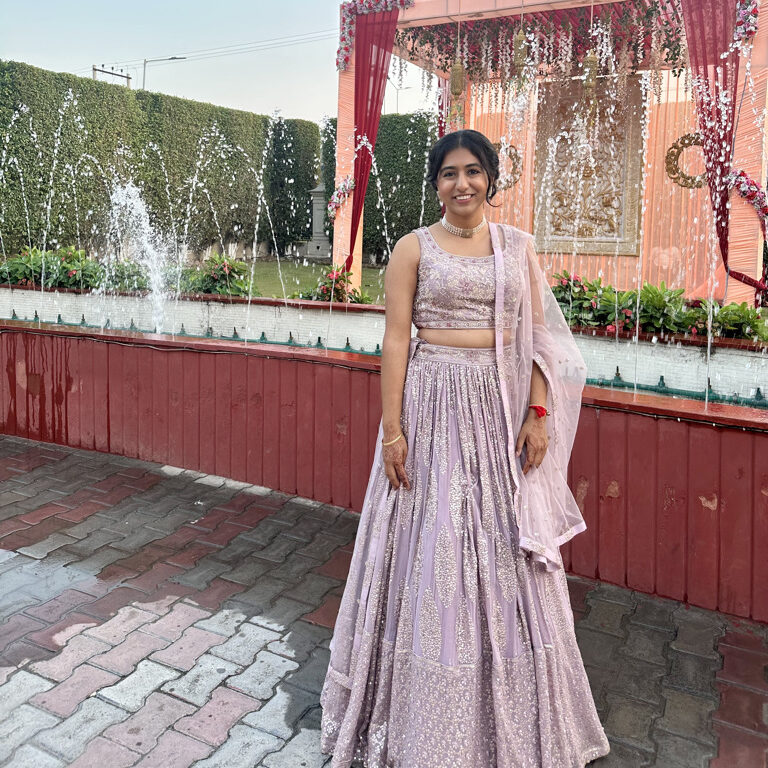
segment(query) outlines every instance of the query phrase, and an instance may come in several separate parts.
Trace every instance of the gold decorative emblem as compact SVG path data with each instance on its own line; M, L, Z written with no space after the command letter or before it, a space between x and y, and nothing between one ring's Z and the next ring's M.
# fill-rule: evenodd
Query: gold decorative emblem
M670 179L682 187L691 189L700 188L706 183L706 175L702 174L695 176L688 175L680 169L679 164L680 156L684 149L693 146L703 146L703 137L700 132L684 134L675 142L671 146L666 154L665 161L666 171Z
M512 144L504 144L495 141L494 145L500 157L500 161L506 160L506 167L501 169L500 177L497 183L497 189L501 191L509 189L519 181L522 173L522 157L518 149Z

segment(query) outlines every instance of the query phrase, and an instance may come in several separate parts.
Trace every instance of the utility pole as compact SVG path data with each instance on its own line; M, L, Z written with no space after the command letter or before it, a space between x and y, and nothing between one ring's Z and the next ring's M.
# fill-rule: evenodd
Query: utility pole
M143 61L143 69L142 86L142 90L146 90L145 86L146 82L146 75L147 63L163 61L168 61L183 60L187 58L184 56L174 56L170 57L165 57L149 59L145 58Z
M122 69L118 72L113 69L109 70L105 69L103 63L100 68L95 65L92 66L92 78L97 81L97 71L108 75L125 79L129 90L131 87L131 75L124 73Z

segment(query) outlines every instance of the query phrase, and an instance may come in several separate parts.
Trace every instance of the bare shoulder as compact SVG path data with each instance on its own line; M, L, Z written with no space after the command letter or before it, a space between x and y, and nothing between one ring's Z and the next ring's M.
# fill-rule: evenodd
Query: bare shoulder
M398 270L405 269L411 269L415 270L418 266L420 258L420 246L418 237L414 232L410 232L398 240L394 247L388 263L388 268L394 267Z

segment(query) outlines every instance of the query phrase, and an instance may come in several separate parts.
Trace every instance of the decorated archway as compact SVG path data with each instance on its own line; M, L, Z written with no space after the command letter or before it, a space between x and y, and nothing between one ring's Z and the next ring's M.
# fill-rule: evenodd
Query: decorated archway
M346 261L358 285L362 260L362 209L391 53L437 77L449 130L467 126L481 130L497 142L502 154L505 187L495 216L535 233L543 265L552 273L564 270L609 278L617 287L629 288L647 281L682 287L688 296L712 296L730 301L751 301L764 288L763 241L768 208L762 188L768 175L768 151L764 128L768 71L768 29L758 26L755 0L651 0L578 4L571 0L537 3L478 0L356 0L342 5L342 39L339 54L339 100L336 179L349 193L337 216L334 234L334 261Z

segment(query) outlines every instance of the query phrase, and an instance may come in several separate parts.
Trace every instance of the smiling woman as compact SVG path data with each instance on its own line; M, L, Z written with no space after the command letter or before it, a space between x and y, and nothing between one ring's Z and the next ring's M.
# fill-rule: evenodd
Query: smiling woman
M370 768L520 768L578 768L608 752L577 645L559 546L586 527L565 480L586 370L559 307L539 268L531 236L511 226L488 225L483 212L495 195L499 158L486 136L466 129L443 137L430 152L428 177L444 206L443 220L403 237L395 247L386 272L386 320L381 369L383 415L350 569L332 641L330 663L323 691L322 745L334 768L348 768L357 759ZM410 338L411 323L418 327L418 337Z

